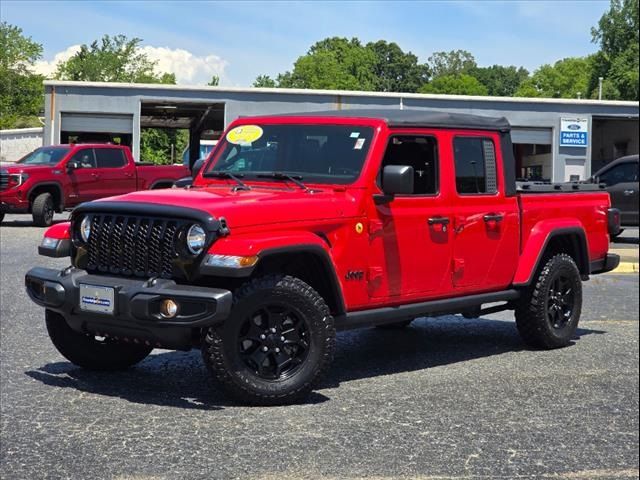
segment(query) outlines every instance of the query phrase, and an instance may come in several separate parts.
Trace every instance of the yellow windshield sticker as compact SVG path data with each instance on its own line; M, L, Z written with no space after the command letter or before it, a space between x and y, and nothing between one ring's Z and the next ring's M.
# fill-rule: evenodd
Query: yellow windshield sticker
M236 144L250 144L255 141L262 137L263 133L262 128L256 125L242 125L234 128L227 133L226 138L229 143Z

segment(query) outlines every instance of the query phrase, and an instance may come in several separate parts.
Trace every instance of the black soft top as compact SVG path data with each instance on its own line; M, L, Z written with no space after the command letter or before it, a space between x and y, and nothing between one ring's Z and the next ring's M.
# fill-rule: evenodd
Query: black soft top
M366 118L383 120L389 127L439 127L469 129L492 130L504 132L509 131L511 127L507 119L503 117L492 117L435 111L403 109L351 109L347 110L334 110L285 114L284 116L308 116L354 118Z

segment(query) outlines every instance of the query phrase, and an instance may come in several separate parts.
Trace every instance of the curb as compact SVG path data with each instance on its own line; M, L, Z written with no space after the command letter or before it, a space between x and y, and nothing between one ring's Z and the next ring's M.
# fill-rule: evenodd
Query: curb
M619 266L615 269L608 273L637 273L640 271L638 262L620 262Z

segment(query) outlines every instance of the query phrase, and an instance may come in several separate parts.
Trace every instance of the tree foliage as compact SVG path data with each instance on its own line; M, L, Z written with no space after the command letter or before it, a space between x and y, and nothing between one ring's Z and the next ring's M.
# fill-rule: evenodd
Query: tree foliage
M220 79L219 76L215 75L214 74L211 78L211 79L207 84L207 86L219 86Z
M537 69L532 76L523 82L515 93L515 96L524 97L572 98L587 98L589 79L592 63L590 58L582 57L570 57L558 61L553 65L546 64Z
M418 62L417 56L410 52L404 52L396 43L379 40L380 41L368 43L365 48L373 52L374 56L373 72L375 77L375 91L392 92L417 92L422 85L428 80L429 75L429 71L427 66Z
M277 82L269 76L264 74L260 74L255 80L252 85L253 87L260 88L277 88Z
M42 46L23 34L21 29L6 22L0 22L0 129L41 126L37 116L43 108L43 77L32 72L33 65L42 55Z
M489 96L513 96L520 86L529 76L529 72L524 67L493 65L488 67L478 67L471 70L470 74L481 82L480 83L486 87Z
M89 45L85 44L81 45L80 50L66 61L59 64L55 77L62 80L140 83L175 83L175 77L174 73L160 74L155 72L156 63L148 58L146 54L140 50L141 39L137 38L128 39L125 35L116 35L112 37L108 35L104 35L101 40L96 40Z
M429 83L424 85L420 90L421 93L445 94L460 95L487 95L488 91L486 86L481 83L478 79L470 75L464 74L451 74L440 76L435 78Z
M433 78L445 76L454 76L464 74L468 74L478 66L474 57L470 52L463 50L453 50L448 52L443 51L433 53L427 60Z

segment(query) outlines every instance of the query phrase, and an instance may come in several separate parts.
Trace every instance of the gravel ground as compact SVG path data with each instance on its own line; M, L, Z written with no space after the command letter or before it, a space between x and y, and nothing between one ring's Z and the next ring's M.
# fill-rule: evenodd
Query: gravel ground
M47 339L42 310L29 301L23 289L23 273L33 265L64 267L68 261L35 256L43 229L31 227L26 216L4 223L0 231L0 327L1 477L9 479L63 478L99 479L334 478L533 478L638 478L638 275L607 275L596 276L584 286L585 302L578 340L570 347L552 351L529 351L520 342L510 312L470 321L457 316L420 319L404 331L361 330L339 334L336 360L328 378L304 405L251 409L230 404L210 381L197 353L156 351L135 368L119 374L97 374L78 369L63 359ZM629 245L637 247L637 238L630 236Z

